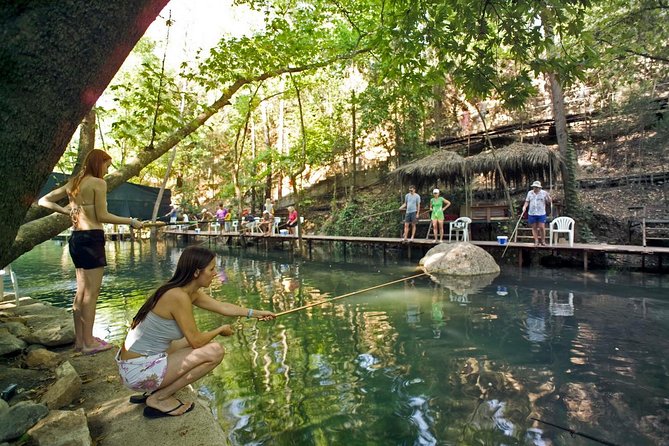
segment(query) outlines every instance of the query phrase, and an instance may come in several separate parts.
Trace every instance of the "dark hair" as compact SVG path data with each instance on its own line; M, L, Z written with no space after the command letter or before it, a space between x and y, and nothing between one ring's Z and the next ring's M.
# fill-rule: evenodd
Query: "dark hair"
M185 286L195 279L195 273L199 270L205 269L215 257L214 253L208 249L197 246L188 246L182 253L178 261L176 269L171 279L157 289L138 311L131 324L131 329L136 327L156 305L162 296L168 291L174 288Z

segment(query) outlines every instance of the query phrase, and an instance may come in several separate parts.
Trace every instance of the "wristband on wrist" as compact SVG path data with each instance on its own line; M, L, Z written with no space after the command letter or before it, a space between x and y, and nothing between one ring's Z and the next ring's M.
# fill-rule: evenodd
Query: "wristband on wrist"
M247 319L251 318L253 314L253 309L249 308L247 314Z

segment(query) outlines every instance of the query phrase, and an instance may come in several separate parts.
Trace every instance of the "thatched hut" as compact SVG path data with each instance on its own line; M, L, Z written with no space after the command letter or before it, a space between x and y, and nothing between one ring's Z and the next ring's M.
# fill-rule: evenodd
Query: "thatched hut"
M450 151L440 151L431 155L403 166L392 172L403 183L412 183L419 187L425 183L435 183L439 180L445 184L452 185L462 183L466 173L465 166L465 158L454 152Z
M514 186L524 188L533 181L537 179L547 184L555 181L556 176L559 172L560 157L559 152L541 144L513 143L500 149L485 151L473 156L466 158L467 171L472 175L481 175L496 188L502 187L501 180L497 167L498 162L509 187Z
M516 142L502 148L482 152L476 155L464 158L454 152L446 151L441 151L396 169L393 173L401 182L415 184L419 187L424 184L434 184L438 182L447 186L453 186L464 185L472 188L471 180L477 178L484 181L484 185L497 189L501 188L501 180L497 167L498 162L509 187L517 187L524 188L533 181L537 179L546 183L555 182L561 160L559 153L541 144L529 144Z

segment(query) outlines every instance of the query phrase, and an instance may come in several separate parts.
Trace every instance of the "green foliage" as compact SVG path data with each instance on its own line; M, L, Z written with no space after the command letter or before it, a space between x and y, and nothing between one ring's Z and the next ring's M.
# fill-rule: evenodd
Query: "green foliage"
M384 195L365 198L364 204L353 201L346 203L343 208L332 213L332 218L322 226L322 231L326 234L343 236L347 235L354 236L396 237L399 232L400 213L396 199Z
M599 54L601 62L593 74L593 81L618 86L628 84L632 85L645 78L666 78L666 65L669 61L669 47L666 43L669 39L669 6L656 0L611 0L604 2L594 2L586 18L585 27L592 36L588 43L593 51Z
M153 52L154 44L145 38L137 47L133 54L141 60L136 70L120 73L109 88L116 106L107 113L113 121L109 135L113 139L113 143L122 151L123 157L149 145L153 142L160 141L183 125L180 113L181 94L177 87L174 75L162 70L160 60Z

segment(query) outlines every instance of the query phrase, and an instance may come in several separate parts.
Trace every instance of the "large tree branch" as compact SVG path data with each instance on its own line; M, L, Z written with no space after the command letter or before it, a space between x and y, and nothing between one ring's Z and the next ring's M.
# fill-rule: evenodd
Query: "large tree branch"
M151 149L144 150L136 157L129 160L123 168L105 177L109 192L129 179L138 175L140 171L186 138L204 124L215 114L225 106L230 104L230 100L236 92L246 85L261 81L288 73L295 73L307 71L326 66L338 61L352 58L359 54L369 51L368 49L362 49L322 61L295 67L288 67L271 70L254 77L239 78L223 91L220 97L197 116L188 123ZM38 244L51 238L61 232L69 226L69 220L66 216L52 215L21 225L13 244L2 257L9 263Z

